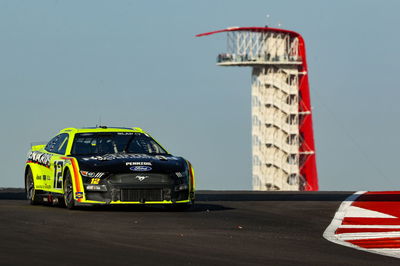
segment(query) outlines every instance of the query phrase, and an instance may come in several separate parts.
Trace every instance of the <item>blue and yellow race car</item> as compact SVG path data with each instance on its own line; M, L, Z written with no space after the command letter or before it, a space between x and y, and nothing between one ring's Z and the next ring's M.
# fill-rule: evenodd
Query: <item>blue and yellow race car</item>
M32 146L27 159L24 178L27 197L31 204L49 203L65 205L69 209L79 206L101 204L163 204L178 209L185 209L194 205L195 193L195 182L194 171L190 162L181 157L177 157L170 154L155 140L147 133L139 128L102 127L92 128L67 128L62 130L45 145Z

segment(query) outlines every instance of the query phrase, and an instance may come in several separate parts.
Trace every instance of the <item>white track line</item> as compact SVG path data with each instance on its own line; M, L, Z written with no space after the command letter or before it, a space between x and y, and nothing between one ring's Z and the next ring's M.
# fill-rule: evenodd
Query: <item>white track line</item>
M338 234L337 233L336 238L343 241L349 240L353 240L372 239L387 238L400 237L400 232L365 232L361 233L346 233Z
M396 229L400 228L400 225L341 225L337 228L391 228Z
M342 220L344 219L346 213L346 209L350 207L354 200L355 200L360 196L365 193L367 192L365 191L359 191L346 198L341 204L330 224L327 228L323 234L323 237L329 241L333 242L337 244L344 245L349 247L356 248L358 249L359 247L347 242L344 242L338 239L335 233L336 229L340 227L341 227Z
M397 217L383 213L375 211L362 208L354 206L349 206L346 211L346 212L351 213L351 216L346 216L349 217L370 218L397 218Z
M366 251L379 254L382 255L393 257L400 258L400 249L387 249L381 248L383 249L369 249L364 251Z

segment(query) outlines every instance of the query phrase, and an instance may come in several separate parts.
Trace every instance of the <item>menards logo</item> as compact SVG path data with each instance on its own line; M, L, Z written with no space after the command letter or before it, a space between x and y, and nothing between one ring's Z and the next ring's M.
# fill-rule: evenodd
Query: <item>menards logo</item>
M37 163L43 165L47 167L50 167L50 162L52 155L41 152L36 151L32 151L28 153L28 156L27 160L33 162L33 163Z

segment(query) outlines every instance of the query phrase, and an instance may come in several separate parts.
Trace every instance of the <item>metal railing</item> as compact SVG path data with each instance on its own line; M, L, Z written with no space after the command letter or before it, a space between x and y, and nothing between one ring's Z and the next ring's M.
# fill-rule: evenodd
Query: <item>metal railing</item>
M217 56L217 63L234 62L232 63L251 62L260 62L277 63L286 62L295 63L299 63L303 62L301 56L291 56L287 55L281 56L273 56L273 57L268 54L266 55L256 55L254 56L246 54L247 55L239 55L226 53L222 53Z

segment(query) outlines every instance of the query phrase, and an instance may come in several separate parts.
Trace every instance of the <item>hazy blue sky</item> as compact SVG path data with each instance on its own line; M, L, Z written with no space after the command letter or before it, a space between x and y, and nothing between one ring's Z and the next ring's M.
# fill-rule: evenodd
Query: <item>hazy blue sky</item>
M0 1L0 148L0 186L23 187L23 164L31 141L46 141L64 127L94 126L101 116L103 124L113 126L139 126L150 132L173 154L181 155L191 160L196 169L198 189L251 189L250 68L218 68L215 64L216 55L226 49L225 34L195 39L194 34L235 26L262 26L267 24L297 31L305 37L308 57L320 186L322 190L400 189L398 165L400 100L400 33L400 1L160 1L11 1Z

